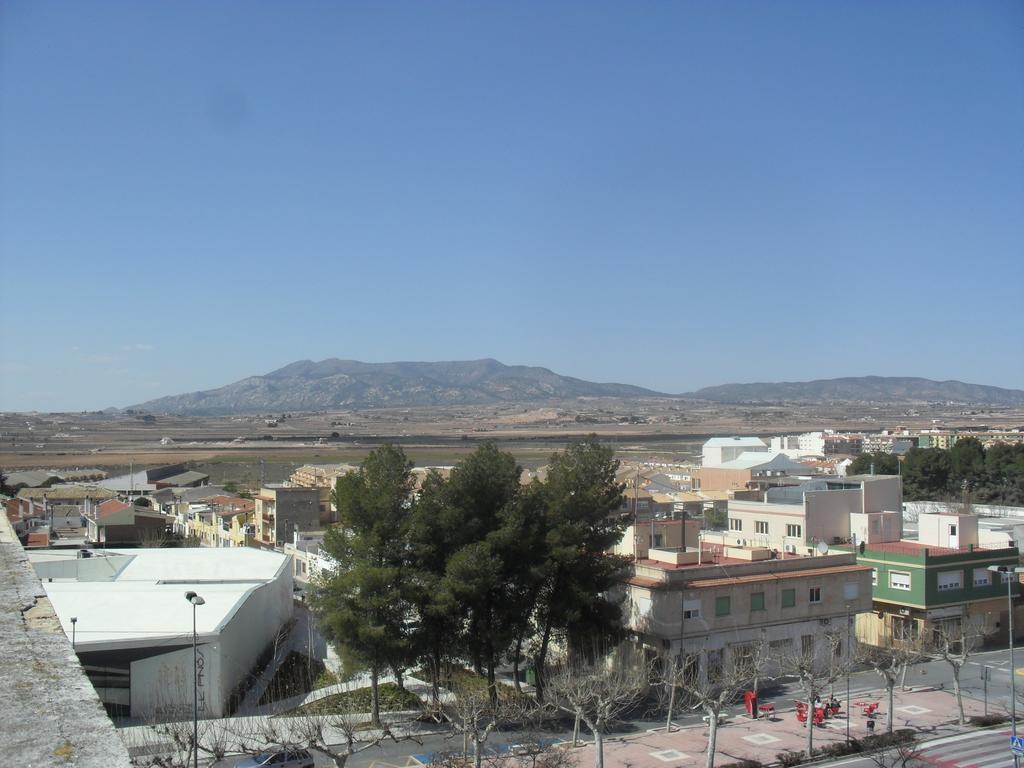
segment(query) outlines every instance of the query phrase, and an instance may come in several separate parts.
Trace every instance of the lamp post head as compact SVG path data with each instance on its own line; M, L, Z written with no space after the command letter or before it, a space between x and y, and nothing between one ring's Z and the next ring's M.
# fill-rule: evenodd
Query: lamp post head
M194 591L189 591L185 593L185 599L189 602L194 606L203 605L205 604L205 600Z
M73 625L77 623L77 617L72 617L71 616L70 621Z

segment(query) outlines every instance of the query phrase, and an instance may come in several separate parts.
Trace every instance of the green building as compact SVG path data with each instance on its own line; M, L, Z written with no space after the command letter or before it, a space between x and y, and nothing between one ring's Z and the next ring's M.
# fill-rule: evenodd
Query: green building
M861 642L882 646L905 641L930 641L933 631L941 628L956 635L965 620L978 628L987 637L1005 636L1008 620L1008 587L1002 578L988 570L989 566L1005 566L1012 569L1020 563L1017 547L985 549L974 544L942 546L928 542L904 540L866 544L858 549L858 564L872 567L873 613L858 615L857 634ZM954 530L962 530L968 516L952 515L920 515L947 519L939 522L949 528L948 518L955 518ZM1010 590L1016 598L1021 586L1014 576ZM976 538L976 517L973 524Z

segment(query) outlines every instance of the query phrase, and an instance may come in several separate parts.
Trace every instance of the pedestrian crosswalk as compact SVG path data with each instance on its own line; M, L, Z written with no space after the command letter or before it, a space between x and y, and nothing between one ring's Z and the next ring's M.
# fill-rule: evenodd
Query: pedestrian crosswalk
M916 755L920 760L940 768L1010 768L1014 765L1013 754L1010 748L1010 731L1001 729L996 731L975 732L953 740L943 740L942 743L926 747Z

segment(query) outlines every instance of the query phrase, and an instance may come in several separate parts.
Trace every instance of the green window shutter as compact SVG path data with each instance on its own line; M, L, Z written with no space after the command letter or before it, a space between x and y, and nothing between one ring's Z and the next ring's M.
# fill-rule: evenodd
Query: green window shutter
M725 596L723 597L717 597L715 605L716 612L716 616L726 616L731 613L730 597Z
M785 608L795 607L796 601L796 596L795 589L782 589L782 607Z
M765 596L763 592L760 592L751 594L751 611L760 611L765 610Z

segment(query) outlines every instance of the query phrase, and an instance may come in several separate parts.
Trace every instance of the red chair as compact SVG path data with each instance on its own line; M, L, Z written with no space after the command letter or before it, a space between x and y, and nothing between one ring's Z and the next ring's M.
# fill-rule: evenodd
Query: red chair
M840 704L836 703L835 705L828 705L827 709L831 717L835 717L839 715L841 708Z
M824 724L825 718L825 710L822 706L822 708L815 708L814 713L813 720L813 724L820 726Z
M864 709L864 715L869 716L873 715L879 708L879 702L874 702L867 705Z
M806 723L808 718L808 712L806 707L798 707L796 710L796 716L798 721L802 723Z

